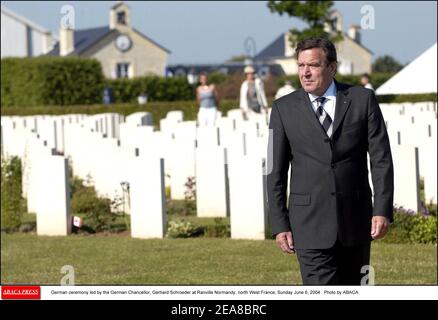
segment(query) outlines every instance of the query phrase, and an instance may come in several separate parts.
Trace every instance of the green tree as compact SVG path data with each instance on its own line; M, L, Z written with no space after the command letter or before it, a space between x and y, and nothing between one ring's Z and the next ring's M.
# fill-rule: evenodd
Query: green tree
M310 37L325 37L329 39L333 42L337 42L343 39L342 33L334 28L334 22L330 17L329 13L331 8L333 5L333 1L274 1L270 0L268 3L268 7L271 12L283 15L284 13L291 17L296 17L302 20L308 24L308 28L301 31L295 28L289 30L290 34L290 40L293 47L299 42ZM324 30L326 24L330 25L333 32L329 33Z
M250 58L246 55L244 54L241 55L233 56L229 59L228 58L227 62L243 62L248 58Z
M372 65L372 71L375 72L390 73L394 73L400 71L403 67L396 59L389 55L386 55L378 57Z

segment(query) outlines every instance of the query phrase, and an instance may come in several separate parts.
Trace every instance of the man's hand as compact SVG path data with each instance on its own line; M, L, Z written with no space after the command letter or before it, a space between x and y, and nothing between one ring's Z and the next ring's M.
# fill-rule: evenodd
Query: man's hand
M373 216L372 220L371 237L374 239L380 239L384 237L388 231L389 229L389 222L387 218L383 216Z
M283 252L291 254L295 252L292 234L291 231L287 231L289 232L282 232L277 234L276 237L276 242L279 247Z

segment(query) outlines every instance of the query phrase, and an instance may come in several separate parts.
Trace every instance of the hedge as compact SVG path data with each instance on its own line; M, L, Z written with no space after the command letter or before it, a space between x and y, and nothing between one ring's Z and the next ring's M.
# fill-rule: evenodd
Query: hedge
M184 101L193 100L195 96L194 88L190 85L185 77L166 78L155 76L147 76L128 79L105 79L105 86L111 88L115 104L116 103L121 103L136 102L139 95L144 92L148 97L148 101Z
M147 93L149 101L181 101L194 100L195 94L194 88L190 85L185 77L168 78L155 76L147 76L130 79L104 79L101 66L97 60L77 57L52 57L44 56L33 58L6 58L1 60L1 107L15 106L28 107L45 105L50 106L85 105L97 104L102 102L104 88L112 88L113 102L118 103L136 102L137 97L143 92Z
M73 57L65 58L43 56L35 58L6 58L1 60L1 106L19 106L26 107L44 105L52 106L55 105L71 105L100 103L102 100L102 93L104 80L100 63L96 60Z
M431 101L433 102L437 102L437 94L431 93L429 94L416 94L394 95L383 95L377 96L377 100L381 103L400 103L409 102L413 103L418 102L427 102Z

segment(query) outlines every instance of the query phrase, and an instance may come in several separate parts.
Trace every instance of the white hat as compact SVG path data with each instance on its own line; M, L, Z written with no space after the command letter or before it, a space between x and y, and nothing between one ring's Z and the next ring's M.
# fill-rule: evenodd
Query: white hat
M256 72L254 68L251 66L246 66L244 69L244 73L246 74L250 73L254 73Z

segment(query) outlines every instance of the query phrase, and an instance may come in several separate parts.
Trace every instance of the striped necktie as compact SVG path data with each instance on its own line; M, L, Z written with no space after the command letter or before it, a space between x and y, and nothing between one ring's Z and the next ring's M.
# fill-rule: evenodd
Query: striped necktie
M324 109L323 106L327 99L324 97L317 97L319 98L315 99L317 103L317 116L321 125L326 133L329 137L331 136L332 126L332 119Z

